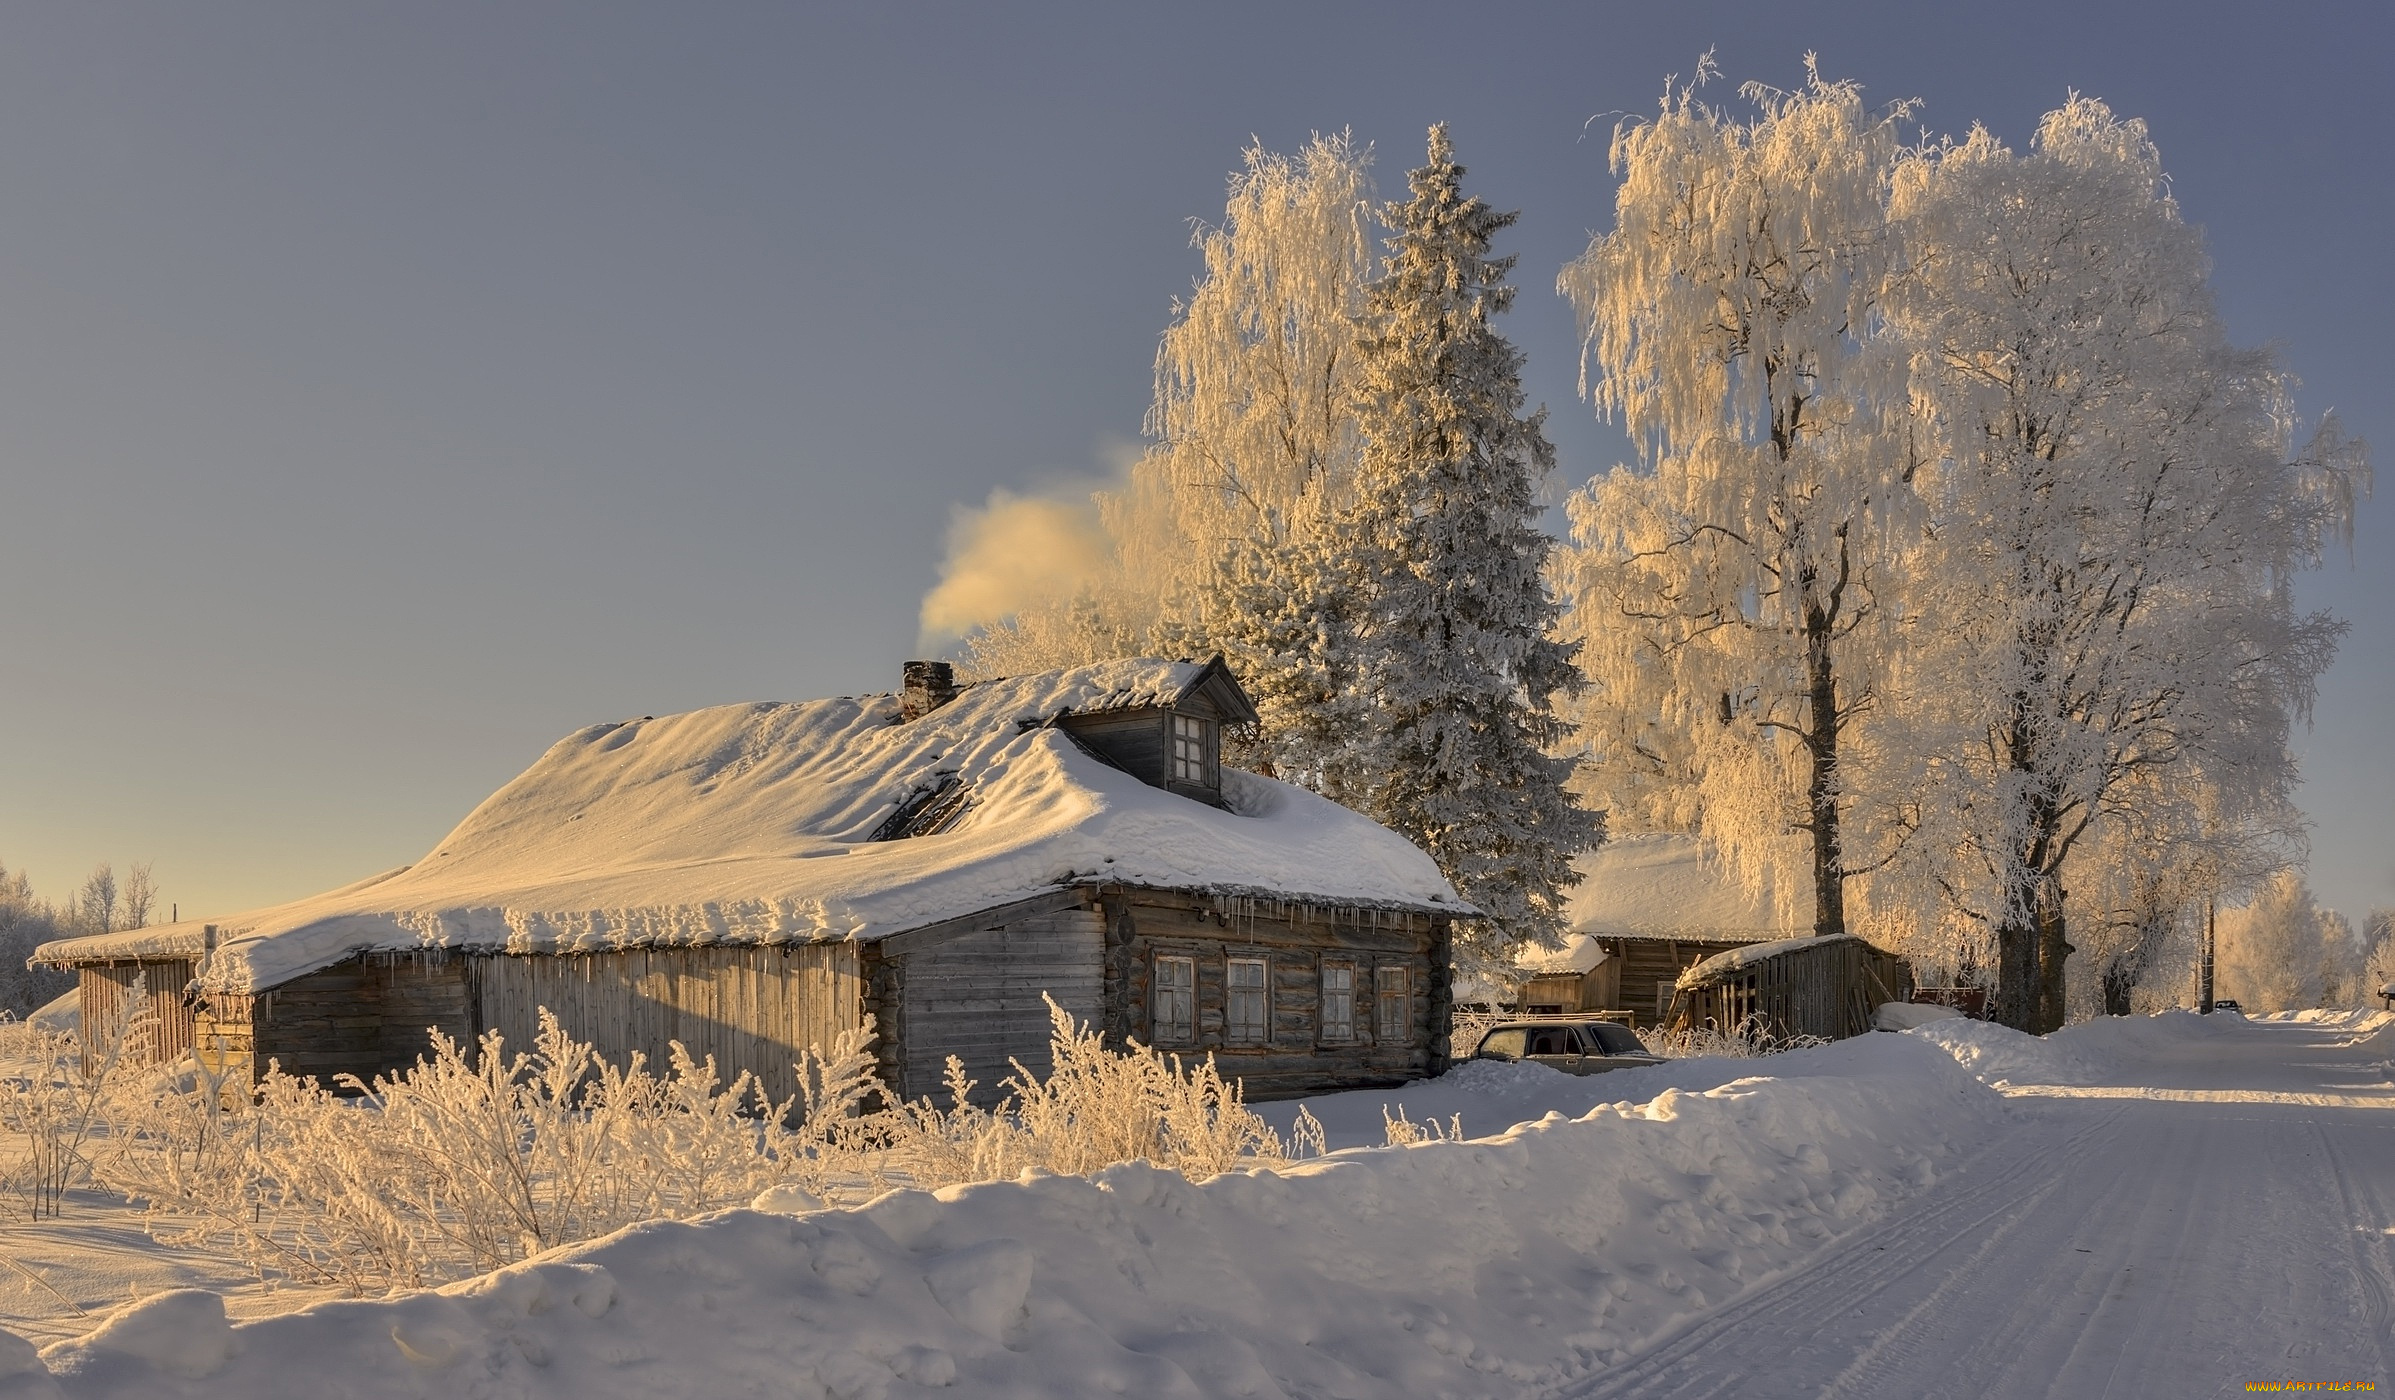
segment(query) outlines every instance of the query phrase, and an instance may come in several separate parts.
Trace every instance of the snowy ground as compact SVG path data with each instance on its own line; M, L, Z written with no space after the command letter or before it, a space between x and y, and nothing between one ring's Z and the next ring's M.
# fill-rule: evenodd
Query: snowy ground
M1380 1140L1380 1105L1401 1102L1415 1121L1461 1114L1472 1141L1344 1152L1281 1174L1239 1174L1196 1186L1144 1167L888 1197L868 1208L794 1216L748 1211L634 1230L478 1281L389 1301L332 1304L232 1327L209 1292L162 1293L42 1356L0 1337L0 1396L522 1396L1009 1396L2214 1395L2270 1380L2389 1382L2388 1299L2395 1290L2395 1023L2384 1017L2266 1023L2179 1015L2079 1028L2042 1042L1956 1022L1757 1061L1688 1062L1579 1080L1537 1069L1472 1066L1435 1085L1314 1101L1334 1143Z

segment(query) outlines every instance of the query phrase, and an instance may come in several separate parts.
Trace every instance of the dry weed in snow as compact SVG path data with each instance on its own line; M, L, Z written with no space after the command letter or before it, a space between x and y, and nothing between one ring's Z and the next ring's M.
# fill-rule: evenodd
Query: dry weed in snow
M231 1252L263 1279L366 1295L478 1274L645 1220L689 1218L780 1190L785 1200L867 1199L900 1184L924 1189L1017 1177L1029 1169L1082 1176L1120 1162L1143 1159L1200 1180L1237 1167L1323 1155L1322 1128L1301 1110L1287 1140L1257 1117L1209 1061L1192 1066L1136 1044L1117 1052L1052 1004L1054 1068L1044 1079L1018 1064L998 1109L976 1108L959 1063L949 1062L950 1105L890 1102L873 1074L869 1025L801 1056L799 1099L770 1103L748 1073L724 1083L712 1058L698 1062L676 1043L661 1074L638 1055L618 1066L544 1013L534 1046L513 1053L495 1032L471 1048L444 1037L410 1070L364 1082L344 1076L340 1092L270 1069L251 1095L235 1092L188 1059L175 1066L143 1065L142 1017L91 1056L67 1035L30 1042L29 1073L0 1083L0 1160L31 1211L54 1213L67 1186L88 1180L141 1204L162 1244ZM1406 1123L1403 1141L1422 1140L1420 1126Z

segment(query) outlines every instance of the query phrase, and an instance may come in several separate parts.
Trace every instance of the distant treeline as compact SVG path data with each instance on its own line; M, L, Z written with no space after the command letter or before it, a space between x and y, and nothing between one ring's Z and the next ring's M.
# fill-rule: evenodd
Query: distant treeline
M12 873L0 864L0 1011L20 1017L63 994L75 984L71 974L26 965L35 948L54 939L142 927L150 923L157 895L149 863L132 864L121 880L111 864L99 864L76 893L59 905L38 897L24 871Z

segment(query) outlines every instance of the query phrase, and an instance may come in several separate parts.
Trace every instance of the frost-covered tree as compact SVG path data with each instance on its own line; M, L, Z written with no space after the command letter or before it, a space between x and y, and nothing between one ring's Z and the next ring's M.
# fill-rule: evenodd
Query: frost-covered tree
M1119 488L1099 493L1097 503L1109 558L1079 592L987 627L969 641L973 668L986 674L1017 672L1142 652L1203 653L1214 648L1216 583L1241 560L1286 548L1316 495L1336 498L1351 480L1359 450L1353 401L1355 324L1370 269L1370 151L1343 134L1317 137L1294 157L1251 147L1231 183L1222 223L1195 232L1204 270L1160 341L1146 429L1154 441Z
M48 902L38 897L27 875L21 871L12 874L0 864L0 1012L22 1016L74 986L73 975L27 965L34 948L72 932L67 923Z
M2319 906L2299 873L2285 870L2262 885L2249 905L2220 911L2217 928L2217 993L2259 1010L2297 1010L2362 1004L2364 949L2344 916Z
M1924 797L1948 861L1937 874L1957 906L1994 930L2001 1019L2044 1030L2062 1023L2067 956L2066 876L2110 821L2130 821L2199 790L2228 831L2284 803L2296 777L2288 728L2308 705L2343 624L2294 609L2290 580L2349 519L2367 461L2328 421L2301 452L2294 449L2289 379L2268 354L2229 345L2211 300L2199 234L2180 220L2144 126L2080 97L2044 118L2029 155L2016 155L1987 133L1911 152L1897 167L1890 203L1910 258L1885 307L1913 354L1915 395L1935 432L1936 462L1921 475L1933 524L1915 579L1924 714L1947 737Z
M76 897L73 918L79 928L86 933L108 933L121 928L120 890L113 866L104 862L95 867Z
M2361 937L2366 950L2361 999L2365 1004L2374 999L2395 997L2395 909L2372 909L2366 918Z
M1431 128L1427 164L1409 174L1411 197L1382 211L1391 232L1386 270L1369 288L1358 351L1357 417L1364 447L1350 500L1326 508L1315 546L1286 555L1293 567L1251 575L1247 587L1288 635L1316 642L1309 659L1338 724L1336 743L1318 757L1326 791L1415 840L1487 919L1457 951L1466 971L1503 960L1524 940L1551 940L1560 930L1573 856L1598 840L1597 822L1565 789L1572 761L1555 753L1571 732L1553 703L1580 683L1569 646L1552 637L1560 613L1542 578L1554 542L1538 528L1540 486L1554 464L1539 412L1525 412L1520 354L1490 323L1512 303L1511 258L1490 257L1491 239L1515 219L1466 194L1445 127Z
M1745 86L1757 114L1746 120L1669 89L1657 117L1616 127L1610 157L1621 178L1613 226L1562 272L1559 286L1578 311L1583 337L1583 387L1601 414L1625 424L1643 458L1593 482L1569 503L1576 546L1559 571L1575 600L1571 627L1594 685L1585 712L1596 784L1615 813L1645 826L1700 830L1750 874L1807 869L1814 932L1846 932L1848 880L1882 864L1903 830L1903 811L1869 802L1870 725L1895 681L1899 612L1893 579L1918 530L1904 361L1884 348L1877 303L1894 255L1884 200L1906 106L1868 111L1855 85L1822 81L1808 59L1808 83L1795 93Z

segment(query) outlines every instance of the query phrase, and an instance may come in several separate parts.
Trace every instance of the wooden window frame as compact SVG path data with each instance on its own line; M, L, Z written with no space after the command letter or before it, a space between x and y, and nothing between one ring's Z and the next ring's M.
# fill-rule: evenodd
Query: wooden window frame
M1169 711L1166 722L1167 770L1171 781L1208 788L1219 788L1219 725L1205 716Z
M1373 997L1375 1034L1382 1044L1411 1044L1413 1021L1411 1010L1412 987L1409 969L1402 965L1382 965L1374 969ZM1397 1030L1391 1032L1392 1019Z
M1318 970L1319 995L1319 1037L1324 1043L1351 1044L1358 1040L1355 1011L1357 966L1352 960L1324 959ZM1345 987L1335 993L1333 987L1334 976L1344 977ZM1334 1020L1333 1006L1343 1003L1343 1014Z
M1272 975L1270 959L1264 956L1233 956L1225 958L1223 1045L1228 1049L1261 1049L1270 1045L1272 1024ZM1253 994L1258 1011L1252 1038L1245 1033L1237 1013L1243 994ZM1260 969L1260 981L1253 987L1240 986L1234 979L1235 969L1251 966Z
M1183 954L1157 954L1152 961L1149 1004L1150 1018L1150 1044L1160 1046L1191 1046L1197 1042L1197 993L1196 958ZM1167 993L1178 993L1181 1002L1179 1019L1169 1019L1163 1005ZM1169 985L1165 975L1168 967L1182 974L1178 985Z

